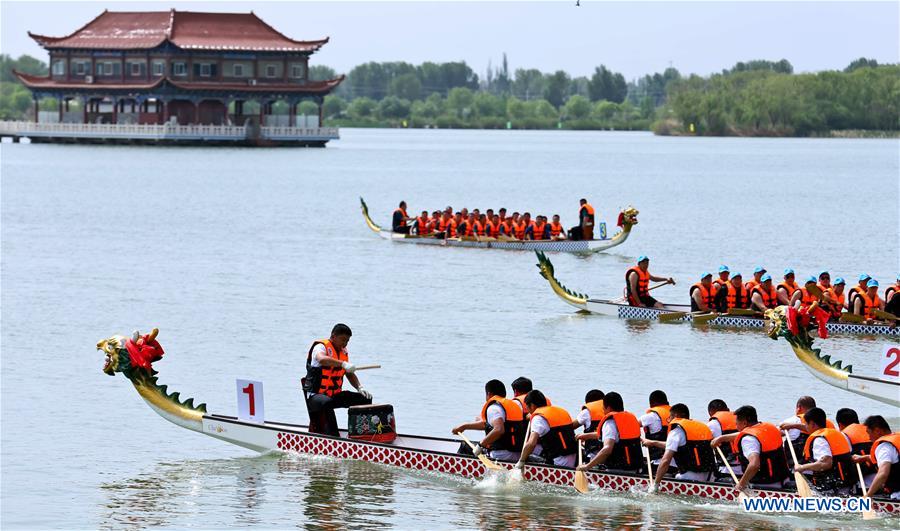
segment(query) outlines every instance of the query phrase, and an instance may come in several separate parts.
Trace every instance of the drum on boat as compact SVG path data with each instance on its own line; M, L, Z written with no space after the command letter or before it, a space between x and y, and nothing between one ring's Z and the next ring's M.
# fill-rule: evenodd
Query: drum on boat
M367 441L380 442L393 442L397 437L395 418L392 405L386 404L374 404L372 405L352 406L348 408L348 429L350 438Z

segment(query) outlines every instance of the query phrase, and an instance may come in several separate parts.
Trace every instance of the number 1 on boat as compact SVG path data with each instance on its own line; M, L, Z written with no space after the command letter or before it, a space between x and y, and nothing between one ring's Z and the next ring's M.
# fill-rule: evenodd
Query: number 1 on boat
M264 422L264 411L263 388L262 382L249 380L237 379L236 382L238 409L238 418L241 420L259 423Z

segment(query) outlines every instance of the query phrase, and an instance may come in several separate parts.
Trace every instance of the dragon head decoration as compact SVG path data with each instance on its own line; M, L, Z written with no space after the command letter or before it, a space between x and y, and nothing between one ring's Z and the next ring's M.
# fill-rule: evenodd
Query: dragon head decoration
M106 355L102 371L111 377L120 372L130 380L137 391L146 402L163 417L179 425L199 431L202 429L201 420L206 411L206 404L195 405L192 397L181 402L179 393L167 393L167 386L158 384L157 372L152 368L152 363L162 358L164 351L156 339L159 330L155 329L147 335L137 331L129 338L118 334L97 342L97 348Z
M620 212L618 221L617 225L621 227L625 230L630 230L632 226L638 223L637 217L639 213L639 211L633 207L629 206Z
M814 375L830 383L834 381L845 381L852 372L852 365L843 366L842 362L838 360L832 362L830 355L822 355L820 349L813 347L813 338L804 327L797 323L796 309L785 306L779 306L765 312L767 323L766 333L771 339L776 340L780 337L784 338L791 346L797 356Z
M544 252L540 251L535 251L538 261L537 266L542 277L546 279L550 284L552 289L562 298L571 304L583 309L585 304L590 297L585 294L576 292L563 285L554 275L554 266Z

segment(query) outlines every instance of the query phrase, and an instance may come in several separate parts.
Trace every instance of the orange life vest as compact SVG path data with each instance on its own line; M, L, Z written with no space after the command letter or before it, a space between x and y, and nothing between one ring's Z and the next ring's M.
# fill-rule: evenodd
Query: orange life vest
M716 420L719 424L721 428L721 433L724 434L736 433L738 431L736 425L736 415L730 411L718 411L711 416L710 420Z
M728 285L730 282L730 280L725 280L724 282L721 278L717 278L712 281L712 285L713 285L716 291L722 287Z
M641 446L641 426L639 421L632 413L624 411L610 413L604 416L598 425L597 432L602 438L602 428L605 423L610 421L614 422L620 439L614 445L612 453L605 462L608 468L628 470L640 470L643 465Z
M525 236L525 232L529 225L523 221L521 221L513 225L514 237L520 240L524 240Z
M687 443L676 450L675 460L680 471L707 472L712 471L715 460L710 442L712 438L712 432L706 424L692 419L674 419L671 423L670 430L678 428L684 430Z
M314 394L323 394L330 397L340 392L341 393L345 370L341 367L324 366L314 367L311 364L313 350L318 343L324 345L328 357L344 362L348 361L348 355L344 348L338 353L329 339L321 339L313 342L309 350L307 360L307 375L306 390Z
M878 445L882 443L890 443L900 453L900 433L893 433L879 438L873 443L870 453L870 461L873 466L877 467L876 450ZM885 484L885 490L890 493L896 492L900 491L900 460L896 463L891 464L889 476Z
M783 282L778 284L777 289L783 289L786 291L788 300L790 300L794 292L799 288L796 282L792 283Z
M446 228L447 233L447 237L452 238L457 236L457 222L452 218L448 220Z
M549 461L557 457L574 454L578 448L571 417L567 411L560 407L550 405L536 409L532 414L532 419L537 416L543 417L551 429L544 435L539 438L542 448L542 457Z
M629 304L633 306L641 306L642 304L641 300L648 295L650 278L649 272L642 271L639 266L633 266L627 270L625 277L626 277L626 290L628 293ZM631 285L628 277L631 272L635 272L638 276L637 287L637 294L631 292Z
M500 224L496 224L491 221L486 223L485 234L487 236L496 238L499 234Z
M778 304L778 300L777 293L775 288L770 286L770 289L767 293L762 283L753 288L751 295L752 297L752 293L759 293L763 303L766 308L775 308Z
M857 285L849 289L847 294L848 300L847 302L851 312L853 311L853 307L855 299L861 292L865 292L866 288Z
M840 317L845 301L845 296L843 293L838 296L835 292L834 287L830 287L832 288L828 288L827 293L833 302L833 306L831 309L831 314L836 317Z
M712 309L714 306L715 293L711 285L708 290L700 281L691 287L689 293L691 299L692 311L696 311L700 310L693 298L693 294L695 290L700 290L700 297L701 299L708 309Z
M864 316L868 319L873 319L876 317L874 311L876 309L880 309L880 300L877 294L875 295L873 299L870 299L867 293L859 293L858 297L862 298L863 304L862 310Z
M753 289L757 286L761 284L754 279L752 279L747 282L744 285L745 290L749 293L752 293Z
M403 218L408 218L408 216L405 210L400 208L396 208L398 209L395 209L394 213L400 212Z
M595 215L595 211L593 207L588 203L584 203L579 210L579 215L583 209L584 210L585 210L588 216L590 216L591 220L593 220L593 216Z
M497 396L492 396L484 403L481 413L481 420L485 421L485 434L490 433L492 427L487 422L487 410L489 406L496 403L504 409L506 419L504 423L504 434L496 441L491 446L492 449L504 450L514 452L520 452L524 439L524 433L525 427L523 409L512 400Z
M810 293L804 286L803 288L799 288L800 296L800 300L801 306L805 307L809 307L812 303L818 300L818 298Z
M563 226L559 223L552 222L551 224L550 222L550 231L551 237L556 237L561 233L563 232Z
M832 486L836 483L846 486L853 482L855 475L851 475L852 463L851 459L852 451L850 444L840 431L830 428L824 428L811 433L805 444L803 454L804 459L808 462L812 461L811 451L813 440L823 436L827 442L832 454L832 469L822 472L813 473L813 483L822 486Z
M896 292L900 291L900 283L896 283L895 285L888 286L885 290L884 299L886 303L891 301L892 297Z
M505 221L501 222L500 227L502 233L508 236L512 236L514 232L513 224L510 217L505 220Z
M740 288L740 292L730 281L726 286L727 290L726 299L726 309L739 308L746 308L748 305L748 294L746 288L742 285Z
M746 436L753 436L759 441L761 449L760 460L760 467L752 481L761 484L781 482L788 477L788 468L780 431L777 427L770 423L760 422L741 431L735 440L734 445L740 463L745 471L749 462L740 449L740 440Z
M428 216L424 217L421 216L417 218L417 232L421 235L426 234L429 232L428 228L429 220Z
M585 429L585 433L596 431L598 425L605 415L604 408L604 400L599 400L597 401L589 402L583 405L581 409L587 409L590 413L591 424Z
M547 224L543 222L539 224L536 222L532 224L532 236L534 240L539 240L543 239L544 230Z
M864 424L854 423L846 426L841 432L848 437L854 453L861 454L868 454L872 444L866 428Z

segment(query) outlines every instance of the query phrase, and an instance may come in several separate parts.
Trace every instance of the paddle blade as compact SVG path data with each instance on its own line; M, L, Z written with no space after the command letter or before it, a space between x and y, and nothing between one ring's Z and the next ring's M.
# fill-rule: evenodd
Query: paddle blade
M885 320L890 320L897 321L899 318L895 315L891 313L883 311L879 309L874 309L874 314L878 317Z
M660 322L669 322L676 321L681 319L688 314L685 312L667 312L665 313L661 313L657 316Z
M501 471L505 468L490 460L487 456L483 455L479 455L479 459L486 468L490 470Z
M813 492L808 482L801 472L794 472L794 476L797 487L797 492L799 496L804 497L810 497L814 496Z
M588 480L585 473L580 471L576 471L575 475L574 484L575 489L580 493L584 494L589 492Z
M862 323L866 320L863 316L855 314L847 313L843 313L839 319L839 322L860 323Z
M707 324L718 317L718 313L710 313L702 315L693 316L692 320L692 324L699 325L703 325Z

